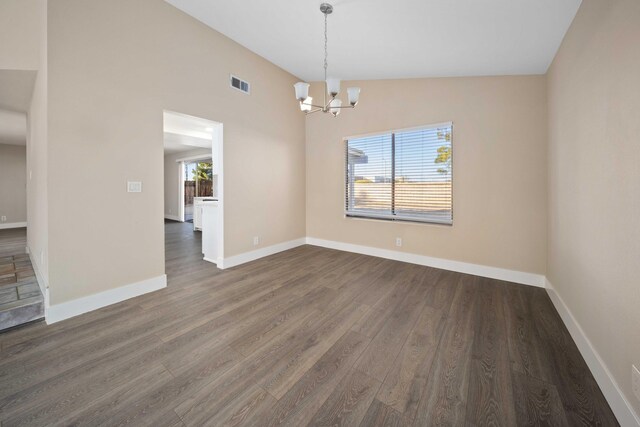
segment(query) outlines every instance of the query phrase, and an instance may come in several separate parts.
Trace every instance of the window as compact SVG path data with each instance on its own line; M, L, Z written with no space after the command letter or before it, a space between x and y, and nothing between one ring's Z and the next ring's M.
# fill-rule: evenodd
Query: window
M452 122L411 129L391 132L368 136L350 138L346 140L346 181L345 214L349 217L360 217L390 220L410 221L452 224Z

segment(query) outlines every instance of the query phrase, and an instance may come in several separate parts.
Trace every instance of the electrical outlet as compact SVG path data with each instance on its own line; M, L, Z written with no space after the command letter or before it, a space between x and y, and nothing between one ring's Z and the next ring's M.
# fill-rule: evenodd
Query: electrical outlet
M127 184L127 191L131 193L137 193L142 192L142 182L138 181L128 181Z
M640 399L640 371L633 364L632 367L632 389L634 394L639 401Z
M396 245L397 247L401 247L402 245L402 238L398 237L396 239Z
M7 217L3 215L3 216L0 217L0 221L2 222L6 222L7 218Z
M259 245L260 241L260 237L258 236L254 236L253 239L253 245L255 246Z

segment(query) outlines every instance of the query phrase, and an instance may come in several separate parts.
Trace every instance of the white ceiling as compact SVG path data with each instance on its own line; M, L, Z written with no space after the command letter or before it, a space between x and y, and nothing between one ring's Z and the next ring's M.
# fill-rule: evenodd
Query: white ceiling
M329 16L329 74L346 80L454 76L545 74L582 0L333 0L334 13ZM293 74L307 81L323 80L323 15L319 10L320 0L253 0L233 1L211 0L165 0L173 5Z
M167 154L191 150L199 148L212 148L213 132L216 123L205 119L173 112L164 112L163 117L164 143L164 152Z
M26 128L27 124L26 119L26 114L24 113L5 110L0 109L0 144L19 145L26 145Z
M164 132L164 149L165 153L173 153L191 150L199 148L211 148L212 144L211 139L206 139L198 138L179 134Z
M6 70L0 70L0 144L21 145L26 145L26 128L27 124L26 117L29 108L36 76L36 71L20 70Z
M37 72L29 70L8 70L4 69L0 71L0 109L15 111L24 113L28 112L33 91L33 88Z

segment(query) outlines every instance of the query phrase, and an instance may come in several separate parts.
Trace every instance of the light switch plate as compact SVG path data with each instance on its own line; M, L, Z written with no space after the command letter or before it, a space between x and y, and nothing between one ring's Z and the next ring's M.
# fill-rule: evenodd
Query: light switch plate
M127 184L127 191L131 193L138 193L142 192L142 182L138 181L128 181Z

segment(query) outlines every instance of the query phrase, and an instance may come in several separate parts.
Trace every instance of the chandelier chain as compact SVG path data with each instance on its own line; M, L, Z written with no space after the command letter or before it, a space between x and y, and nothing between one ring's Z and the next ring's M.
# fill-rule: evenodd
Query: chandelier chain
M343 108L354 108L358 102L360 87L351 87L347 88L348 100L348 105L342 105L342 100L337 97L340 91L340 79L334 78L328 79L328 15L333 12L333 6L327 2L320 5L320 10L324 15L324 80L323 101L320 106L320 102L312 103L313 99L309 94L309 90L310 84L305 82L299 82L294 85L296 98L299 102L301 111L306 114L310 114L318 112L329 113L336 117Z
M324 60L324 76L325 82L327 77L328 60L327 59L328 55L328 51L327 44L328 46L327 39L327 13L325 13L324 16L324 46L325 53Z

